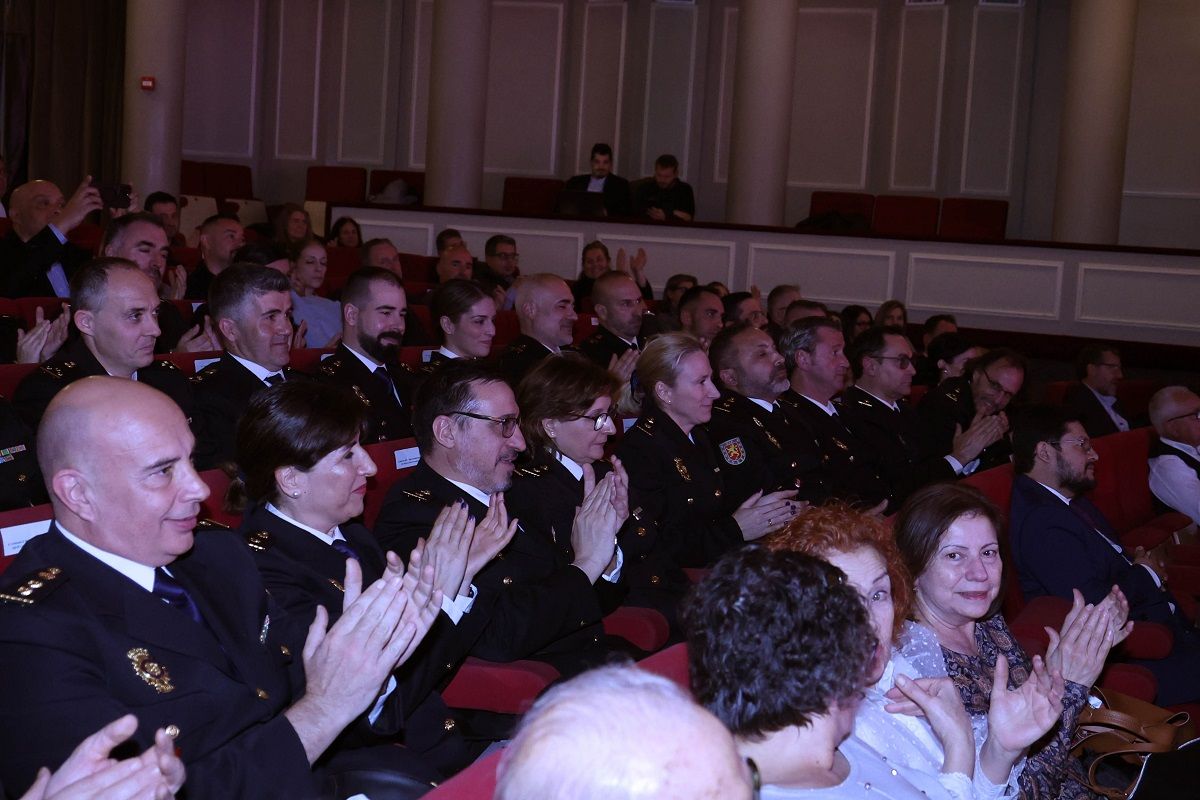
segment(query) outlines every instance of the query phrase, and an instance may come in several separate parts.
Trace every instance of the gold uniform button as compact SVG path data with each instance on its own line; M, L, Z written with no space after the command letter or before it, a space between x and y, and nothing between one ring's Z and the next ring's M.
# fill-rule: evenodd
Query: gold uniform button
M453 665L451 662L447 662L444 666L445 670L450 671L453 669Z
M17 480L20 482L26 482L28 479L27 475L23 473L19 474L18 473Z
M445 731L451 731L455 729L456 725L456 721L452 718L446 718L443 723L443 727Z
M647 531L645 527L640 527L636 529L636 534L640 537L644 537L647 535Z
M513 580L510 576L506 576L502 579L502 583L507 586L513 584Z
M854 463L855 459L856 458L852 455L851 454L848 458L848 459L850 463Z
M716 489L715 491L714 489L714 495L715 497L719 497L723 494L722 493L720 489Z
M180 734L180 730L177 725L171 724L165 727L164 731L169 737L173 739L177 739Z
M256 688L255 693L257 697L261 700L265 700L269 699L269 695L266 691L261 688Z
M661 577L657 575L653 575L649 578L651 585L657 586L661 581Z
M688 505L692 505L695 501L693 497L688 497L686 501Z
M291 652L289 647L281 644L280 649L281 655L287 657L291 657Z

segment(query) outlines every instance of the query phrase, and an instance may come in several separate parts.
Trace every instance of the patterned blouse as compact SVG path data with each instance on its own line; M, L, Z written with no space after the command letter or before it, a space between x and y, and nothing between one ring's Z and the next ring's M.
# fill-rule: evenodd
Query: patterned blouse
M1023 800L1091 800L1101 797L1088 789L1083 778L1085 774L1079 760L1070 755L1069 742L1074 733L1077 717L1086 702L1089 687L1066 681L1061 720L1045 737L1030 748L1027 761L1019 777L1019 797ZM986 717L989 709L994 667L999 654L1005 655L1009 663L1009 686L1016 689L1030 677L1031 661L1012 635L1001 615L997 614L976 624L975 635L979 656L969 656L942 647L948 674L953 680L969 715Z

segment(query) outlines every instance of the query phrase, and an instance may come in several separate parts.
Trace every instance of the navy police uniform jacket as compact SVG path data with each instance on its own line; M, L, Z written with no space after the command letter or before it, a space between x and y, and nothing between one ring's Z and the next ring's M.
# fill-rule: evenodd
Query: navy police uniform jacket
M943 457L952 453L956 425L967 431L974 419L976 411L970 385L970 376L947 379L929 391L918 406L920 448L923 458ZM1010 462L1012 453L1009 437L1005 436L983 450L979 457L980 464L975 471L979 471Z
M157 727L173 733L187 772L187 798L313 797L318 789L300 740L282 712L296 699L303 680L295 637L304 638L271 601L245 549L230 532L197 532L194 549L168 566L176 580L188 590L204 618L201 625L67 540L54 528L28 542L5 575L0 600L0 671L6 685L0 695L0 778L8 788L29 786L39 766L59 764L82 739L125 713L136 713L139 723L131 746L137 753L152 745Z
M361 440L365 443L402 439L412 437L411 414L411 395L418 376L407 365L389 365L385 367L395 389L394 393L381 377L374 373L344 344L339 344L334 353L322 361L315 375L316 380L350 389L364 408L366 426Z
M580 343L579 350L589 359L595 363L607 369L613 357L622 357L632 346L601 324L596 331ZM640 336L635 339L639 351L644 348L644 340Z

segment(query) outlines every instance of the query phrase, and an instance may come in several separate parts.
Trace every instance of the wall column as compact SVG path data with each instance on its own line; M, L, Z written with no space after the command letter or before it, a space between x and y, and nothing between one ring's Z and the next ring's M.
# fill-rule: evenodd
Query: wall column
M739 224L782 225L784 221L798 13L795 3L776 0L744 0L739 9L732 118L729 182L726 207L726 221Z
M1071 3L1063 113L1061 125L1054 210L1053 239L1057 241L1100 244L1117 244L1119 233L1138 1L1134 0L1089 0Z
M122 180L130 182L143 200L151 192L160 190L178 194L181 156L186 36L186 0L126 0L126 40L123 106L122 157ZM153 76L157 82L153 92L140 89L141 76Z
M477 208L481 205L490 39L490 0L438 0L434 4L426 157L426 186L425 201L427 205Z

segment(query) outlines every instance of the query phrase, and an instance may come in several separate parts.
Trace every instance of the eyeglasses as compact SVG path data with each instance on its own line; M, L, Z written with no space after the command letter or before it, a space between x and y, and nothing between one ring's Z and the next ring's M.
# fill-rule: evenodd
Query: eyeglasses
M1200 409L1167 419L1168 422L1184 419L1195 419L1200 420Z
M509 438L513 435L517 428L519 423L519 417L515 416L498 417L493 417L469 412L457 411L452 413L496 424L500 426L500 432L503 438Z
M567 415L572 419L586 419L592 421L594 431L598 432L604 429L610 421L611 417L608 412L601 412L595 416L591 416L576 414Z
M999 383L984 369L983 374L992 391L997 394L1011 399L1015 396L1015 392L1012 392L1006 389Z
M1091 439L1087 437L1080 437L1076 438L1071 438L1046 441L1057 449L1060 445L1065 444L1077 446L1080 450L1086 453L1092 451L1093 447Z
M901 355L897 356L870 356L877 360L893 360L897 362L897 366L902 370L909 368L914 363L913 358L908 355Z

